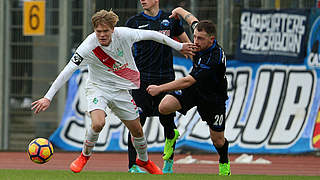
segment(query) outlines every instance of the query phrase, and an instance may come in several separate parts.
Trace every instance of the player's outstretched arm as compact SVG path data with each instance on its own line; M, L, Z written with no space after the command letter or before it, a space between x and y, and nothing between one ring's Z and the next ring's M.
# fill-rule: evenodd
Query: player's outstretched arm
M189 56L194 55L193 51L198 47L192 43L180 43L156 31L150 30L135 30L138 34L139 32L139 37L138 41L145 40L152 40L169 46L174 49L178 51L180 51L180 53L186 56Z
M56 93L62 86L64 84L67 82L75 70L79 68L78 67L74 62L70 61L61 72L53 83L48 91L44 97L38 100L33 102L31 105L32 106L31 110L34 110L35 115L36 114L42 111L45 111L50 105L51 101L53 97Z

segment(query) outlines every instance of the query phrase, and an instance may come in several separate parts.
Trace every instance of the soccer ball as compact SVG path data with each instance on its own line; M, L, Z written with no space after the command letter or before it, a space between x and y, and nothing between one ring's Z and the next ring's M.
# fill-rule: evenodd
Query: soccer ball
M29 158L34 162L40 164L42 164L47 162L52 158L53 154L53 147L49 140L48 140L44 138L37 138L33 140L32 140L28 146L27 151Z

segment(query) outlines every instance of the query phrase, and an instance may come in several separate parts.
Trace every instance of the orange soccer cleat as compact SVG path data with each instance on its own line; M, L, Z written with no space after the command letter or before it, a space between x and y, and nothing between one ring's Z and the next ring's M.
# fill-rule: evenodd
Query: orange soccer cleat
M84 156L82 152L81 155L75 160L70 164L70 167L71 171L75 172L73 173L77 173L81 172L81 171L87 162L89 160L90 156Z
M137 159L136 162L137 165L144 168L151 174L163 174L162 170L153 162L151 160L145 161L143 161L139 159Z

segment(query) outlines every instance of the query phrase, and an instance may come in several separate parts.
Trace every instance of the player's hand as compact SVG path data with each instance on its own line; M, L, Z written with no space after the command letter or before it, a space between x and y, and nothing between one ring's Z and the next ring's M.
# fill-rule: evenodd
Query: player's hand
M168 17L171 18L180 19L179 16L179 12L181 8L182 7L179 7L175 8L174 11L173 9L171 13L173 13Z
M187 58L193 58L191 57L195 55L194 52L196 50L197 46L195 44L191 43L183 43L183 46L181 50L180 49L180 53L186 57Z
M45 111L50 105L51 101L49 99L45 98L42 98L38 100L33 102L31 105L32 106L31 110L34 110L34 114L36 114L42 111Z
M161 93L161 91L160 86L154 85L149 85L146 90L150 95L155 96Z

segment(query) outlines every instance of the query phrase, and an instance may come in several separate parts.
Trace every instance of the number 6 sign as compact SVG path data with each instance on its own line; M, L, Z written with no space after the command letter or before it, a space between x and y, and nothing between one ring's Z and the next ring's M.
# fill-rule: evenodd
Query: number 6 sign
M38 35L44 35L45 33L45 1L26 1L24 2L23 23L23 35L27 36Z

